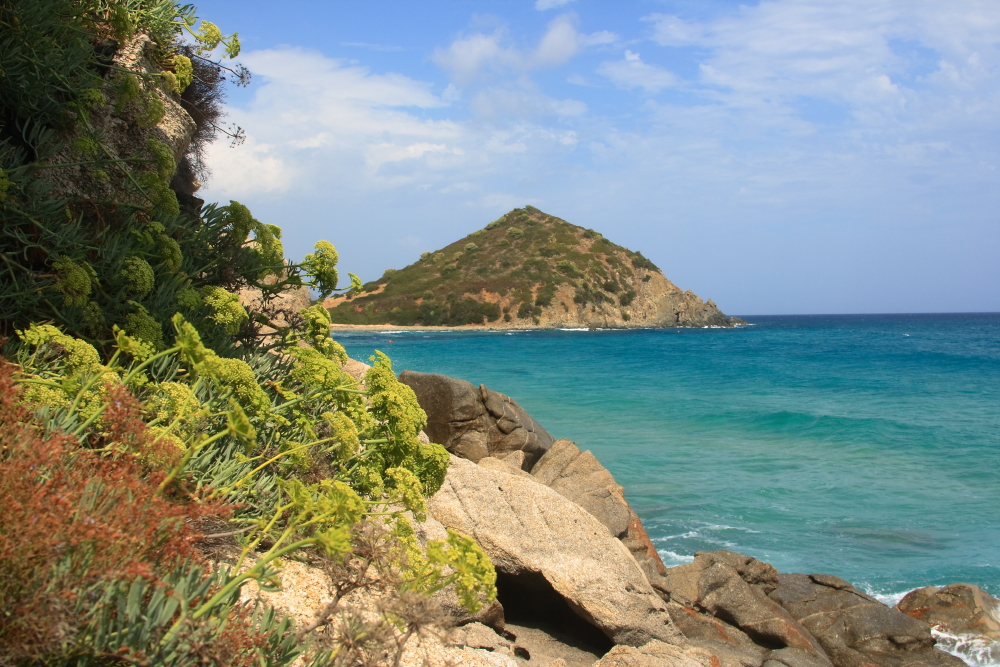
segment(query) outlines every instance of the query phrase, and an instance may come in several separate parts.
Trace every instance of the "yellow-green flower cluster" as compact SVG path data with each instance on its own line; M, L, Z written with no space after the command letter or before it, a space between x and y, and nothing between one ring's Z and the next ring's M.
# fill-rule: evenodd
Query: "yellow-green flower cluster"
M126 317L124 328L126 332L147 343L155 349L160 350L164 348L163 332L160 323L141 309L139 312L129 313Z
M320 292L320 299L324 299L336 289L339 277L336 267L338 260L338 254L333 245L326 241L320 241L315 244L315 252L306 255L302 264L307 274L312 277L313 284Z
M156 385L146 404L146 410L152 417L154 421L165 428L169 428L172 433L183 440L194 436L202 425L206 416L201 404L188 385L177 382L163 382Z
M212 321L221 327L228 335L235 335L249 318L246 309L239 303L239 296L220 287L208 286L201 289L203 302L211 307L213 312L211 316Z
M126 259L119 275L125 280L128 294L144 296L154 288L155 276L153 269L145 259L133 256Z
M172 318L177 331L176 342L179 347L182 359L189 364L196 375L208 377L219 390L230 391L235 399L252 420L263 422L271 415L271 399L258 383L252 368L242 360L219 357L214 351L205 347L195 327L178 314Z
M56 287L64 294L63 301L66 306L86 306L92 290L92 286L97 284L97 274L87 262L75 263L70 257L63 255L59 261L53 263L53 267L58 273L59 277Z
M176 93L182 93L193 82L193 68L191 60L185 55L177 54L172 57L173 73L175 79L173 88Z
M281 236L281 231L279 227L262 223L255 219L247 207L236 201L231 200L229 205L222 208L225 224L229 225L232 238L238 243L242 244L246 242L250 232L254 235L253 247L259 256L261 264L265 267L257 277L262 278L269 274L278 275L284 267L284 260L283 247L280 240Z
M16 332L25 345L34 348L30 366L41 369L53 361L58 361L62 368L57 372L28 372L33 382L28 382L22 395L24 401L54 408L69 407L73 397L86 388L78 403L81 417L85 419L93 415L102 405L105 386L119 381L118 375L102 365L97 350L86 342L66 335L54 326L33 324L26 330Z

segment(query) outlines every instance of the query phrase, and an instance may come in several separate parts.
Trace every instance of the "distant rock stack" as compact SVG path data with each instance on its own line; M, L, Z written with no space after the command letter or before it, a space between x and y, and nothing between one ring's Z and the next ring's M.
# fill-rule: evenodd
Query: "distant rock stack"
M439 326L486 325L496 328L624 328L731 327L745 322L725 315L712 300L704 301L693 292L680 290L644 255L611 242L596 231L576 226L529 206L513 210L485 227L399 270L388 270L379 280L366 284L362 290L324 301L335 324L387 324L395 326Z

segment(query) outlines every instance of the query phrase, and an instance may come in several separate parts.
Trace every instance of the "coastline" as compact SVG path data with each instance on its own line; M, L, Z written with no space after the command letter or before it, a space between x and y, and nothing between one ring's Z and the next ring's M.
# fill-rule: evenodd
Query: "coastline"
M748 323L736 323L728 327L708 325L704 326L650 326L646 325L626 326L585 327L558 323L560 324L543 324L527 326L519 325L508 326L496 325L468 325L450 326L438 325L434 326L416 325L407 326L383 324L364 325L344 324L330 324L331 333L339 332L405 332L410 331L419 332L440 332L451 331L474 332L497 332L557 330L588 331L674 329L731 329L752 326Z

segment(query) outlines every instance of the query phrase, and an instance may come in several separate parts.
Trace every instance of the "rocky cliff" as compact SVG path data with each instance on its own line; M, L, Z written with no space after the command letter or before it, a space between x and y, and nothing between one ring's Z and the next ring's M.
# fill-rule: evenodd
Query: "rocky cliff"
M513 210L480 230L433 253L425 253L419 261L398 271L388 270L381 279L365 285L363 291L327 301L333 323L445 326L476 325L517 328L567 328L730 327L743 321L725 316L712 300L704 301L691 291L683 291L666 278L659 268L638 252L616 245L595 231L581 228L531 207Z

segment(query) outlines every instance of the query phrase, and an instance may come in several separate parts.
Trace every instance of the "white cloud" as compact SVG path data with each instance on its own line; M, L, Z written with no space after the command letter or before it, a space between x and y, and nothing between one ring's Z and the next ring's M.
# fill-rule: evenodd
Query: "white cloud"
M712 99L741 108L789 108L805 96L847 106L855 116L871 123L899 123L901 110L913 108L936 97L943 102L948 87L969 89L985 82L1000 65L996 39L1000 26L1000 4L979 0L943 4L925 0L904 3L887 1L847 0L841 2L768 0L706 22L688 21L673 15L654 14L645 18L652 23L654 41L668 47L696 46L708 52L701 65L697 83L717 89ZM901 42L922 49L925 62L916 64L898 49Z
M597 69L597 73L607 78L617 85L626 88L642 88L649 92L656 92L677 85L677 78L673 73L666 69L645 63L641 59L640 54L626 50L623 60L603 62Z
M477 32L456 39L445 49L439 48L434 51L432 60L447 71L457 84L467 86L485 78L508 72L521 73L536 69L562 66L585 48L615 43L619 38L614 32L600 31L590 34L582 34L576 29L577 18L572 14L562 14L550 22L545 33L533 49L523 50L509 45L508 31L501 27L488 34Z
M218 141L208 147L207 160L212 169L211 184L214 190L226 193L226 197L241 198L251 193L282 193L288 190L297 177L297 170L276 154L272 145L257 143L251 136L239 147L231 148L227 142Z
M586 104L578 100L568 99L561 100L549 97L538 92L533 86L523 84L519 86L497 86L480 90L471 101L470 106L476 116L483 119L500 120L514 118L519 119L542 116L574 117L584 115L587 110Z
M543 11L564 6L575 0L536 0L535 5L535 9L539 11Z

